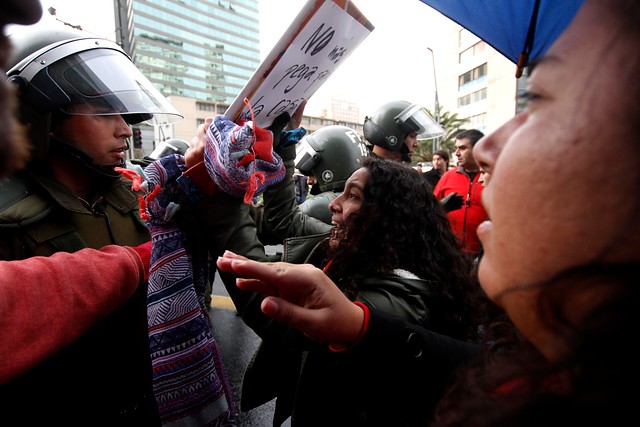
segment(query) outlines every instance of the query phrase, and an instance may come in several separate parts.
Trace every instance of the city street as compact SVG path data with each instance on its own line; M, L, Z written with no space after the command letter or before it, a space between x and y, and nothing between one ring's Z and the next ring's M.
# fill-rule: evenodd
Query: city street
M236 404L238 404L244 371L260 341L260 339L251 329L247 327L236 313L235 308L217 274L212 289L212 302L209 311L214 336L222 353L223 362L232 388ZM272 418L275 405L275 400L247 412L239 412L237 426L258 427L267 427L272 425ZM290 426L289 420L282 426ZM267 252L276 247L267 247Z

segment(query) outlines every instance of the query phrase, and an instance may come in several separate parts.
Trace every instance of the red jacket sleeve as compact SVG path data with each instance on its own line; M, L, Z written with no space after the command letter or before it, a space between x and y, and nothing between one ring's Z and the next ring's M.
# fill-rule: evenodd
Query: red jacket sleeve
M9 381L37 364L79 337L131 297L145 276L145 265L136 251L132 248L112 245L99 250L86 249L73 253L57 253L49 257L34 257L19 261L0 261L0 361L0 384Z

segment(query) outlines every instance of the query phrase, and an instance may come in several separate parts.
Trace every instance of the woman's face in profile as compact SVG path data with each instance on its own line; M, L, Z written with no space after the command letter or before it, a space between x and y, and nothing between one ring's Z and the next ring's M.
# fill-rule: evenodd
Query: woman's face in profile
M329 203L329 208L332 213L331 222L338 227L338 232L341 227L345 227L345 224L349 216L353 213L359 211L364 200L364 190L367 184L369 177L369 173L367 169L363 167L354 172L347 181L343 192ZM344 236L344 228L343 231L333 234L334 238L341 238L338 236Z
M482 169L492 176L483 193L483 203L492 222L483 223L477 230L485 251L479 267L479 278L487 294L503 306L525 335L535 329L532 293L522 292L501 296L504 291L515 286L540 283L569 268L589 263L639 259L640 235L639 215L640 203L640 169L637 164L640 148L636 138L637 98L628 96L629 85L638 85L632 68L620 66L630 56L635 55L634 43L615 31L619 26L603 0L588 0L569 27L535 68L529 80L529 103L524 111L476 144L473 153Z

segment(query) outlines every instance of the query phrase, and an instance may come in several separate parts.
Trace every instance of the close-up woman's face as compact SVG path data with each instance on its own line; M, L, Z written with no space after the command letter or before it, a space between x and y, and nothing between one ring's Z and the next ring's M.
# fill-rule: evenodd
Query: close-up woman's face
M521 292L502 295L506 290L525 285L543 283L564 270L590 263L607 263L640 259L640 190L639 145L637 139L638 98L628 93L631 85L637 85L637 46L615 29L619 27L603 1L587 1L570 26L535 67L529 79L529 103L524 111L476 144L474 154L480 167L492 176L483 193L483 203L492 222L485 222L477 230L485 252L479 266L479 279L488 296L502 305L526 336L533 293Z

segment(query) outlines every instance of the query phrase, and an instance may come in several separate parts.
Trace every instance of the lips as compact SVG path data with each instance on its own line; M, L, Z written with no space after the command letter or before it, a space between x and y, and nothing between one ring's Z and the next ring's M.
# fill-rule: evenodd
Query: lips
M492 232L493 226L492 222L490 220L486 220L479 225L476 231L477 235L479 239L483 244L484 246L486 236Z
M111 152L117 159L121 160L125 158L126 145L124 147L114 150Z

